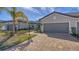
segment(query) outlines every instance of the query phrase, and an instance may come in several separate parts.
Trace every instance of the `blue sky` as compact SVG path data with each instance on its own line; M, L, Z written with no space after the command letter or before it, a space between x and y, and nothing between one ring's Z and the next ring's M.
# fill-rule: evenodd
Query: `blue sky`
M28 17L29 20L34 21L35 21L41 18L42 17L43 17L48 14L54 11L64 13L70 13L75 12L79 12L79 8L77 7L55 7L57 8L53 7L17 7L17 11L20 10L18 11L23 11ZM5 11L2 11L0 14L0 20L12 20L11 16Z

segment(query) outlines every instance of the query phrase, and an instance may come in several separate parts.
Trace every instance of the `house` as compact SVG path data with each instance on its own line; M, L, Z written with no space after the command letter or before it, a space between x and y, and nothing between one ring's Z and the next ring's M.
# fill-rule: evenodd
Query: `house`
M1 26L0 25L0 30L13 30L13 21L11 20L9 21L0 21L0 23L4 24ZM16 30L23 29L27 29L29 27L28 24L22 22L18 22L20 23L16 24L15 28L16 26Z
M31 29L35 29L37 26L37 22L33 21L29 21L30 24L27 23L27 24L23 22L18 22L20 23L16 24L15 28L16 26L16 30L27 29L28 31L29 27L31 31ZM9 21L0 21L0 23L4 23L2 24L4 25L0 26L0 30L5 30L3 31L8 30L13 30L13 21L11 20Z
M39 21L41 25L41 31L45 33L66 33L79 32L79 14L77 13L73 13L67 14L66 12L66 14L58 12L54 12L50 14L49 14L44 17L40 19L39 20Z

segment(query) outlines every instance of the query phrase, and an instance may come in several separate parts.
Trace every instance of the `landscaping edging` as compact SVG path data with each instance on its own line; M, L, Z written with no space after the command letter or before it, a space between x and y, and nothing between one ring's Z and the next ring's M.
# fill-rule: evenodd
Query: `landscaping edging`
M3 51L15 51L19 49L20 50L22 50L26 45L27 47L30 43L34 42L30 39L28 40L23 42L17 45L12 47L5 50Z

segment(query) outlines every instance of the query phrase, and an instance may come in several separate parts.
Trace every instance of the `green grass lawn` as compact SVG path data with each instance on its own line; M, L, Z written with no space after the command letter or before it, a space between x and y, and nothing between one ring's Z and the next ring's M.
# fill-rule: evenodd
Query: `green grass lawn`
M29 35L31 36L24 34L20 34L22 35L18 35L11 37L13 38L8 39L7 41L0 45L0 50L4 50L8 48L18 44L23 42L35 36L36 35Z
M18 44L30 39L31 38L35 36L36 35L32 35L32 33L29 37L29 34L25 34L28 33L28 30L19 30L16 32L16 36L12 36L12 37L5 41L0 43L0 50L4 50L8 48ZM0 37L3 36L1 37L9 36L11 36L9 35L13 32L11 31L0 31Z
M28 32L28 30L18 30L17 32L18 34L22 34Z
M6 32L2 31L0 31L0 36L5 36L6 34Z
M13 33L11 32L13 31L1 31L0 29L0 36L7 36ZM29 32L29 30L19 30L15 33L19 34L23 34L27 32Z

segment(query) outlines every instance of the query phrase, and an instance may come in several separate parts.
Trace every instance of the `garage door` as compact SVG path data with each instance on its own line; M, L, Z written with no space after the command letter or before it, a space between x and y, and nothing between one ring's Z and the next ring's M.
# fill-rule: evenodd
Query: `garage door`
M77 30L79 33L79 21L77 24Z
M46 23L48 24L44 24L44 32L48 32L59 33L68 33L69 31L69 23Z

